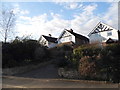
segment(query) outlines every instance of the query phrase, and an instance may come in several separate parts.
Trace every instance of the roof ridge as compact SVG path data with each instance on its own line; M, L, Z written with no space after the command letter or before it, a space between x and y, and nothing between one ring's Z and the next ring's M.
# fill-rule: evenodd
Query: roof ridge
M44 35L42 35L47 41L56 43L57 39L57 38L52 37Z
M55 38L58 39L55 37L48 36L44 35L41 35L43 36L51 38Z
M67 31L74 35L76 34L80 36L88 39L86 36L79 34L73 31L70 31L66 29Z

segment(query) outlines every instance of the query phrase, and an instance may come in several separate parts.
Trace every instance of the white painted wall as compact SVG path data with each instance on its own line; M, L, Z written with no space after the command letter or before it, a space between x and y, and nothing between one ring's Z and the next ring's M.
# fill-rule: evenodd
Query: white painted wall
M100 33L91 34L90 39L90 43L99 42L106 42L106 40L108 40L110 38L116 40L118 40L118 30L114 29L110 31L98 32ZM109 34L111 31L112 35L108 36L108 32Z
M51 48L55 47L57 44L57 43L48 42L48 47Z
M48 42L42 35L39 41L39 42L41 45L49 47L48 46Z
M75 36L73 34L72 36L72 42L76 43L75 40Z
M62 35L62 38L60 38L58 39L58 44L62 43L69 42L71 41L75 43L75 36L71 34L71 33L65 30L64 32L61 32L65 34ZM65 33L64 32L65 32Z
M49 48L55 47L57 44L58 43L48 42L42 35L39 42L39 43L43 45L43 46L47 46ZM47 44L44 44L45 43Z

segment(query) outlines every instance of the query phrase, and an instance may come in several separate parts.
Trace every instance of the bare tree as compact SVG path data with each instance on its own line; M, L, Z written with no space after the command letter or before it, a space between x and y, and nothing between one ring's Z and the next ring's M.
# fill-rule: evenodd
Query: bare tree
M11 10L7 9L9 10L2 9L1 11L0 20L0 33L2 37L4 42L6 43L6 42L8 38L11 34L12 32L13 34L14 25L15 27L15 22L16 20L15 15L12 9Z

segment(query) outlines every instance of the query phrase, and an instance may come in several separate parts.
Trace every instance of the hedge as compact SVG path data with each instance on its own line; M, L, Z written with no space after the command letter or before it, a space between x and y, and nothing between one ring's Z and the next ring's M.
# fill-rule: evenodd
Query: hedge
M46 49L47 51L47 49L39 44L36 40L29 39L27 40L22 41L16 40L12 41L14 42L8 43L3 43L2 46L2 62L3 66L2 64L3 68L5 68L16 67L29 64L41 62L45 61L47 53Z

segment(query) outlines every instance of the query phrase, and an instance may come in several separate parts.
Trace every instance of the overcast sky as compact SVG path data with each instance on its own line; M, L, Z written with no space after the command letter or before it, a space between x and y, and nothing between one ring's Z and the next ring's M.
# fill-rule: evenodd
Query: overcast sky
M9 2L3 3L6 4L9 8L9 6L14 8L14 13L18 14L17 15L16 29L15 27L16 32L16 36L30 35L35 39L39 39L40 35L45 35L52 34L53 37L59 37L60 34L65 28L68 29L72 28L74 31L80 34L87 36L89 33L96 25L98 23L101 21L112 26L117 29L118 27L118 3L116 2L13 2L15 3Z

